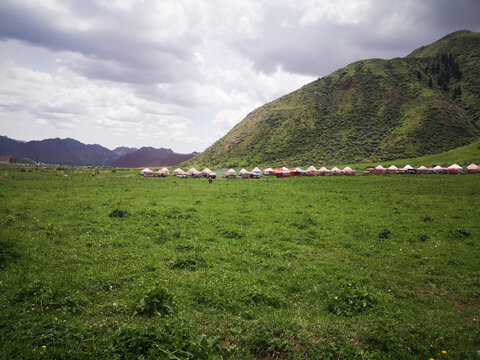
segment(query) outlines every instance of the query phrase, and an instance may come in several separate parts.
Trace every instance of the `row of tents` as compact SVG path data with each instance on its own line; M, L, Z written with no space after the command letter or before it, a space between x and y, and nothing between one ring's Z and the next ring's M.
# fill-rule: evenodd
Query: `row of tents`
M328 169L324 166L317 170L313 165L306 169L297 168L289 169L285 167L273 169L269 167L262 170L256 167L249 171L243 168L237 173L233 168L225 172L222 175L227 178L239 177L244 178L259 178L262 176L275 176L281 178L293 176L313 176L318 175L322 176L335 175L340 175L353 176L358 173L367 174L464 174L471 174L480 173L480 167L475 164L471 164L465 168L463 168L457 164L453 164L448 167L435 166L430 168L423 166L414 169L410 164L400 168L394 165L386 168L381 165L374 167L369 167L362 171L358 171L347 166L342 169L335 167ZM203 177L216 178L217 174L208 168L206 168L202 171L198 171L193 167L187 171L178 168L173 171L173 175L179 177ZM169 175L169 169L165 167L155 172L148 168L141 170L140 174L146 177L165 177Z

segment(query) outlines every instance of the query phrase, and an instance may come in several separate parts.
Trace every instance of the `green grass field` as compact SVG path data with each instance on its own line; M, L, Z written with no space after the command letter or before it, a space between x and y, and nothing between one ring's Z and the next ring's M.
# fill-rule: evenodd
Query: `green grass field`
M0 184L0 355L2 359L428 359L475 359L480 348L480 175L451 176L429 175L329 177L247 180L215 180L211 185L204 179L142 178L130 171L102 171L96 178L81 170L10 170Z

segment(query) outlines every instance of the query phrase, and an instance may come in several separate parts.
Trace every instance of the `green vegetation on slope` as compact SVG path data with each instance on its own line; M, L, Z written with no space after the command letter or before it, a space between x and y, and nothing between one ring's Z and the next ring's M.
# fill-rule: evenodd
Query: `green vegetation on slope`
M480 131L480 33L461 31L452 34L435 43L417 50L407 57L388 60L373 59L356 62L281 98L256 109L226 135L202 153L185 163L229 167L274 163L294 164L317 163L346 163L376 161L415 157L438 153L469 144L477 139Z
M77 169L28 171L10 169L6 179L0 181L0 355L6 359L316 359L474 359L480 346L479 215L480 176L384 176L330 177L248 180L217 180L212 184L200 179L142 178L129 171L101 172L97 178Z

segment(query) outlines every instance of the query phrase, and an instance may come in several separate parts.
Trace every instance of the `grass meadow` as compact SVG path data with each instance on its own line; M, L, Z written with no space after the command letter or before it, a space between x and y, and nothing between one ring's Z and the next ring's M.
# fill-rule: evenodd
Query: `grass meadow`
M4 359L399 359L475 359L480 348L480 176L402 175L339 177L264 178L260 180L218 179L211 184L202 179L144 178L129 170L101 170L99 176L91 177L90 172L77 169L31 169L9 168L0 184L0 356Z

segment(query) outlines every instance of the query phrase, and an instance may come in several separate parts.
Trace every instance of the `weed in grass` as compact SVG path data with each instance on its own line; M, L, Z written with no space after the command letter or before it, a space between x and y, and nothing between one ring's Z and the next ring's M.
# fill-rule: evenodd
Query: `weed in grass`
M370 309L377 303L377 298L365 289L360 288L353 284L348 284L339 289L337 293L329 296L329 300L327 305L328 311L336 315L349 316L353 316Z
M187 256L183 256L179 257L173 261L170 265L171 270L172 269L180 269L193 271L196 270L202 261L198 257L194 256L190 256L186 255Z
M243 236L243 234L237 231L230 229L221 229L220 231L219 229L219 234L228 239L235 239L242 238Z
M452 237L457 238L461 238L470 237L471 233L467 230L464 228L458 228L451 231L451 233Z
M163 244L167 242L170 238L170 236L167 229L162 227L163 228L158 229L155 236L154 237L154 242L157 244Z
M182 242L175 245L175 249L179 251L190 251L194 249L195 247L195 245L193 243L189 242Z
M389 239L391 237L391 233L390 230L386 229L384 229L379 233L378 238L381 239Z
M424 234L419 234L417 238L418 238L418 240L422 242L426 242L429 238L428 235Z
M15 248L15 244L12 240L8 239L0 239L0 269L4 269L9 263L14 261L19 257L18 253Z
M135 309L133 315L142 315L147 317L151 317L155 315L165 316L171 313L173 309L174 304L173 295L165 288L156 287L152 289L142 298L140 302Z
M423 218L423 222L433 222L433 218L429 217L431 216L426 216L424 217Z
M10 226L12 226L13 225L15 221L15 217L11 215L7 215L5 222L5 225Z
M114 209L109 215L109 217L114 218L123 218L127 216L127 212L126 210Z
M276 296L271 294L267 294L258 289L254 289L246 295L244 299L245 303L249 304L258 305L265 305L270 306L274 308L279 308L282 304L282 302L280 298Z

